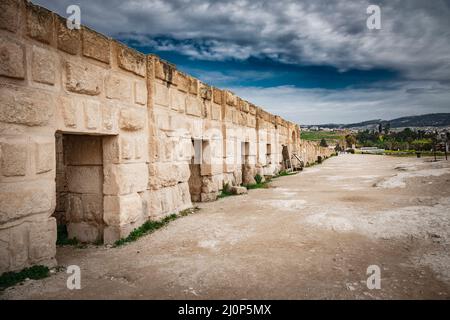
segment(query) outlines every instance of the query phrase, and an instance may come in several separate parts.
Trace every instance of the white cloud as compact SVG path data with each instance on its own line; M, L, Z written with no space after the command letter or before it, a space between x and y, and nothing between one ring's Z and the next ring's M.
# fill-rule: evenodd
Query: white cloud
M230 89L240 96L258 105L271 112L301 124L349 123L373 119L383 119L387 120L407 115L416 115L429 113L450 112L450 90L434 82L421 82L419 83L391 83L389 87L375 87L367 89L355 89L351 88L343 90L315 89L302 89L291 86L284 86L267 88L251 87L237 87ZM429 90L433 90L433 94L426 93Z

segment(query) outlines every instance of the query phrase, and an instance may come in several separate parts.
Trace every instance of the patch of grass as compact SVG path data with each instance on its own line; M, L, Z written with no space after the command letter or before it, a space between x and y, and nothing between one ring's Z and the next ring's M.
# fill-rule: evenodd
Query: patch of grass
M289 172L285 170L281 170L276 176L273 176L273 178L276 178L284 176L296 175L298 173L296 172Z
M172 214L166 217L161 220L153 221L154 220L149 220L139 227L135 229L126 237L118 240L114 243L114 247L118 247L126 244L135 241L143 236L150 234L159 229L167 225L171 222L181 217L184 217L191 214L197 212L195 211L201 210L197 207L192 208L181 211L177 214Z
M46 278L50 275L49 268L45 266L39 265L24 269L19 272L9 272L3 273L0 277L0 291L12 286L22 282L27 279L34 279L34 280Z
M222 190L218 196L219 199L231 196L233 195L230 191L226 190Z
M266 188L269 188L269 182L271 182L267 180L259 183L243 185L249 190L256 189Z

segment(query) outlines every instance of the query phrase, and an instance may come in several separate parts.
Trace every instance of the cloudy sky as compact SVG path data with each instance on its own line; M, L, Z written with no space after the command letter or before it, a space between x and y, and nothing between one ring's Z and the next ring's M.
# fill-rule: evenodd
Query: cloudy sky
M450 0L367 1L291 0L238 0L232 1L180 0L34 0L34 2L66 16L66 7L72 4L80 5L82 23L123 42L145 53L155 53L175 64L182 70L212 85L230 89L242 97L286 118L301 124L346 123L372 119L390 119L401 116L450 111ZM371 3L381 7L381 30L369 30L366 25L367 8Z

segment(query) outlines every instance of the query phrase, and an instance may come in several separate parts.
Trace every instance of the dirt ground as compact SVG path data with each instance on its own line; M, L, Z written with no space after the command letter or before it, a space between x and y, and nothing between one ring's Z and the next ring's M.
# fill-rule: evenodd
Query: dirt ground
M170 223L167 227L126 246L118 248L94 247L79 249L72 247L62 247L57 249L57 260L61 266L78 265L81 269L81 290L67 290L66 283L68 275L63 269L45 280L31 280L0 293L1 299L94 299L316 299L450 299L450 161L432 162L428 159L390 157L370 155L342 155L330 159L321 165L307 168L298 175L276 178L269 189L251 190L248 195L230 197L211 203L201 204L198 212ZM366 269L371 265L378 265L381 270L381 289L368 290Z

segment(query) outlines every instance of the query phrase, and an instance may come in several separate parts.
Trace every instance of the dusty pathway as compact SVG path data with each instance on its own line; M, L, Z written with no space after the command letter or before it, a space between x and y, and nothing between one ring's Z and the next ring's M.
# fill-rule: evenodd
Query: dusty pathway
M247 195L226 198L213 203L202 204L199 212L171 223L168 227L122 248L99 248L77 249L69 247L59 248L57 259L61 265L80 265L82 272L82 289L71 291L66 288L67 275L63 270L42 281L28 281L23 285L8 289L0 297L4 299L15 298L86 298L172 299L225 298L239 299L264 298L286 299L335 298L367 299L378 298L450 298L450 162L431 163L428 159L402 158L364 155L347 155L329 159L323 165L305 169L301 174L276 179L272 188L252 191ZM369 290L366 285L366 270L369 265L378 265L381 269L381 290Z

